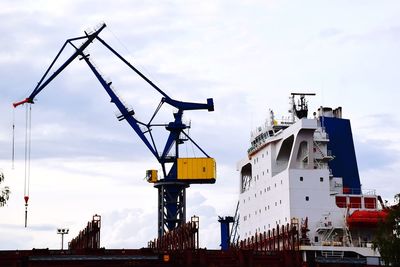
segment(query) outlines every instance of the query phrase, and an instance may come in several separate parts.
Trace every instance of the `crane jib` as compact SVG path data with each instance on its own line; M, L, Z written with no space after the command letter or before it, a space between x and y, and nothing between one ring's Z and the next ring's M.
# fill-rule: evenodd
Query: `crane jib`
M83 52L83 51L96 37L106 26L105 22L102 26L93 33L89 35L87 33L86 36L87 40L59 67L49 78L42 83L45 77L48 73L50 69L58 58L65 46L65 43L62 48L56 57L39 82L36 87L28 98L22 101L13 104L14 107L26 103L33 103L33 100L37 94L41 92L49 83L69 65L75 58ZM76 39L81 39L81 37L73 38L66 41L66 43Z
M190 184L215 183L216 171L215 161L185 132L191 127L183 122L183 112L189 110L203 110L214 111L214 103L212 98L208 98L206 103L198 103L175 100L169 96L102 39L97 35L107 26L104 24L92 33L87 33L83 36L66 40L54 59L43 75L30 95L22 101L13 103L14 108L25 103L33 103L36 96L72 62L75 58L79 57L85 61L111 99L112 103L117 107L121 115L117 115L117 120L126 120L130 126L155 157L161 165L163 174L162 180L156 177L156 171L151 171L148 181L154 184L158 191L158 214L158 230L159 236L185 223L186 217L186 199L185 190ZM135 113L132 108L128 108L112 88L110 81L106 81L89 59L90 55L85 53L85 49L96 39L146 82L162 95L161 101L148 123L143 122L134 117ZM165 124L151 123L164 103L177 109L171 122ZM179 146L190 140L206 157L186 158L181 158L179 154ZM163 149L158 150L152 131L153 127L164 127L169 133L164 145ZM74 53L64 62L48 77L46 77L69 43L75 49ZM73 42L85 40L80 46L76 46Z

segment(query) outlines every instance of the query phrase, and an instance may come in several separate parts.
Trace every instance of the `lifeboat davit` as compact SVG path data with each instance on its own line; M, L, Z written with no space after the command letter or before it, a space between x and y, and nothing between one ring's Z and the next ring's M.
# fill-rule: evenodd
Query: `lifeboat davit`
M387 211L383 210L355 210L347 219L347 224L351 227L375 227L377 226L379 222L383 221L385 219L387 215Z

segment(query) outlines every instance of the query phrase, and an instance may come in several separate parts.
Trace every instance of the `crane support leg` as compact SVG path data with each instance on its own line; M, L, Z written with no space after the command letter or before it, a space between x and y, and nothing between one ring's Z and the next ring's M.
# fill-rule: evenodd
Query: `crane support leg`
M189 184L180 182L167 181L155 183L155 187L158 188L158 236L161 237L166 233L178 227L186 222L186 188L189 187Z

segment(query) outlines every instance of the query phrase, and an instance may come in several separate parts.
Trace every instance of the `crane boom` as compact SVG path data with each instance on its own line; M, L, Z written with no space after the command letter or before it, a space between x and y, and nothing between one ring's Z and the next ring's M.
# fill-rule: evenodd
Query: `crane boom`
M105 22L100 28L95 31L91 34L86 34L86 36L76 38L68 39L64 44L59 52L39 82L29 97L19 102L14 103L13 106L16 107L22 104L27 103L34 103L33 101L36 95L38 94L59 74L77 57L83 52L96 37L106 26ZM48 79L43 82L44 78L45 78L52 67L67 44L75 40L84 39L82 38L87 38L87 40L62 64Z
M215 183L215 161L207 155L205 151L184 131L191 127L182 121L184 111L189 110L203 110L214 111L214 104L212 98L208 98L206 103L198 103L181 101L174 99L169 96L102 39L99 36L100 32L107 26L103 23L99 28L92 33L85 33L85 36L68 39L66 41L40 80L33 91L28 97L21 101L13 103L14 108L26 103L34 103L35 97L75 59L80 56L86 63L92 71L111 99L121 113L117 118L120 120L126 120L130 126L135 132L161 165L163 173L163 179L154 178L155 170L151 171L152 178L147 181L154 183L154 187L158 189L159 194L158 199L158 232L159 236L163 235L166 231L172 230L186 222L186 196L185 189L194 183ZM126 107L123 102L114 91L111 85L112 83L105 80L90 60L90 55L85 54L85 49L96 39L138 75L162 95L161 101L148 123L137 120L134 116L134 111ZM207 158L191 159L183 159L179 158L179 146L189 139ZM178 110L173 114L175 119L167 124L153 124L152 121L164 103L176 108ZM169 134L161 154L158 150L151 131L153 127L161 127L165 127ZM74 53L51 75L47 78L48 74L68 43L75 48ZM72 41L85 40L79 47L74 45ZM169 163L173 164L167 172L166 164ZM189 172L186 168L190 168ZM149 138L145 135L148 134Z
M90 61L89 56L83 55L83 51L82 54L83 58L104 88L109 95L112 101L120 111L123 118L126 119L129 124L139 137L145 144L147 147L156 158L159 159L158 155L155 148L151 145L146 137L143 133L138 124L138 122L132 115L132 113L122 102L112 89L111 86L111 82L107 83L98 71Z

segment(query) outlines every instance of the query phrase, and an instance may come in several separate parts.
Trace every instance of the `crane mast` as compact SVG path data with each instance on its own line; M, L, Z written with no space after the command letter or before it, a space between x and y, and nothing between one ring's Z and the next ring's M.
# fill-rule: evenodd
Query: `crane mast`
M158 237L186 222L186 190L191 184L208 183L215 183L216 169L215 161L184 131L191 127L185 124L182 119L185 110L203 110L214 111L213 99L209 98L206 103L198 103L179 101L170 97L115 50L97 35L107 26L103 24L91 34L85 32L85 36L68 39L64 44L29 97L13 104L14 108L25 103L33 104L36 96L77 57L86 63L107 93L121 114L117 118L121 120L126 120L131 127L161 165L162 175L159 180L157 170L150 170L146 172L148 182L153 183L158 190ZM149 122L145 123L135 118L135 112L127 107L114 91L112 87L112 82L105 80L90 59L90 55L85 53L85 49L96 39L157 91L162 95L160 103L155 110ZM173 115L175 119L167 124L154 124L153 120L164 103L177 108ZM186 141L190 141L205 155L201 158L179 158L179 146ZM151 131L153 127L165 127L169 134L163 149L159 152ZM75 48L74 53L51 75L45 79L68 43ZM78 48L73 42L79 40L85 40ZM167 164L172 165L168 171Z

